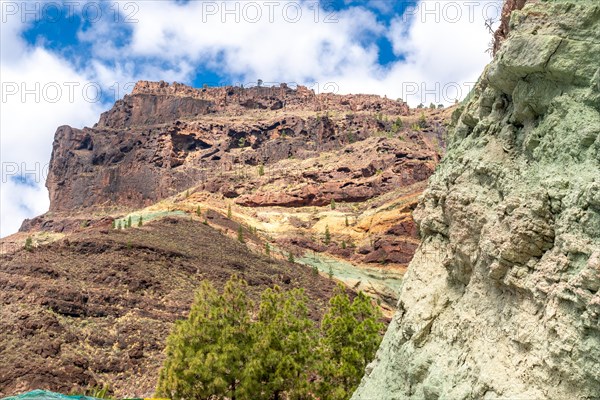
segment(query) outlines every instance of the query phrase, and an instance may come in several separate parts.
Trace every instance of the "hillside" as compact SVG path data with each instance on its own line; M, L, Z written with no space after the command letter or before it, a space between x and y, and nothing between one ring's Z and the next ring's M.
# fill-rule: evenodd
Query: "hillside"
M164 342L174 321L187 315L196 286L205 278L220 286L234 273L249 281L252 297L271 285L305 288L309 296L312 318L318 320L338 280L355 290L364 290L377 299L389 317L393 310L401 278L419 242L411 213L444 151L446 127L453 109L410 110L405 103L376 96L316 94L305 88L193 88L179 84L139 82L131 93L102 115L95 127L80 129L63 126L56 131L47 185L52 203L48 213L24 222L20 232L0 241L0 326L4 334L0 339L0 396L41 388L68 393L106 384L120 397L139 397L152 395L163 356ZM131 219L133 228L118 229ZM292 253L296 263L287 262ZM237 240L241 231L244 245ZM30 238L31 248L24 248Z
M311 318L318 319L332 294L335 283L305 267L254 254L244 245L223 235L219 230L188 218L167 217L143 226L124 230L112 230L109 226L92 228L70 235L65 239L37 247L30 252L23 249L1 257L0 284L0 331L0 396L41 388L68 393L107 384L120 397L152 396L164 354L165 341L174 320L186 316L200 281L206 279L221 288L232 274L237 274L249 282L249 295L256 300L261 291L276 284L284 288L304 287L310 300Z
M428 178L433 172L445 149L445 134L453 108L412 110L403 102L370 95L316 94L304 87L229 87L196 89L184 85L142 81L137 83L132 92L102 115L95 127L80 129L62 126L56 132L47 184L51 201L49 213L22 224L21 232L67 232L80 229L80 225L94 225L103 218L142 217L146 219L176 211L194 215L198 207L225 215L231 210L234 221L256 231L262 242L255 250L261 251L267 241L286 255L292 252L300 262L310 265L382 300L389 313L397 301L396 293L403 274L419 242L411 214ZM235 238L237 225L225 229Z

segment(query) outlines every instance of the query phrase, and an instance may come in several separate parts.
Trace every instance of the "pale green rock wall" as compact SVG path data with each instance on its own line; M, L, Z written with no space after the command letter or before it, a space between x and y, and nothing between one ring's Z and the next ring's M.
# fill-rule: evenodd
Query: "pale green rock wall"
M398 311L353 400L420 399L600 399L600 2L584 0L538 2L512 14L510 36L482 76L477 87L459 115L448 152L432 179L414 215L424 239L402 284Z

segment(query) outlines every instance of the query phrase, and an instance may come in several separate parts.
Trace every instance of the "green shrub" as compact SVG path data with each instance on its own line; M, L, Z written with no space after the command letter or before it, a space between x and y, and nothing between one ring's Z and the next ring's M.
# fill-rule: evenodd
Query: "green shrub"
M29 252L32 252L33 250L33 241L31 236L30 236L28 237L27 237L24 245L24 249Z
M424 113L421 113L418 123L419 127L423 129L427 127L427 121Z
M166 359L160 372L156 395L173 399L313 399L344 400L349 398L358 385L368 363L373 359L382 337L381 312L362 292L352 301L343 286L339 285L319 325L308 318L307 299L302 289L284 291L277 286L262 293L258 311L247 295L247 282L233 276L220 294L209 282L203 282L196 294L188 319L177 322L167 339Z
M243 231L243 229L242 225L239 225L237 234L237 238L240 243L245 243Z
M391 132L395 134L397 133L403 128L404 124L401 118L399 116L394 123L393 123L391 128Z

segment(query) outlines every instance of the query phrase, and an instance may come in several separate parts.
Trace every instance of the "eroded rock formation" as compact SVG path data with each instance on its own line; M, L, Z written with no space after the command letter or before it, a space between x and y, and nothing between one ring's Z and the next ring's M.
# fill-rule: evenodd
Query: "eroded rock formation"
M423 143L423 135L417 133L404 145L373 142L367 150L397 154L397 159L412 160L403 163L403 175L392 182L382 177L372 178L378 170L392 163L373 157L367 162L361 160L355 168L341 169L335 172L337 184L333 182L319 194L323 181L329 178L318 171L304 177L308 184L289 193L265 194L247 193L256 190L257 185L246 185L246 170L262 164L267 168L289 158L300 160L318 157L321 152L338 149L381 132L383 137L391 131L396 118L408 115L409 111L405 103L368 95L350 95L316 94L303 87L293 90L284 85L275 88L259 87L248 89L233 87L198 89L179 84L139 82L131 93L103 115L93 128L76 129L66 126L60 127L56 133L47 186L50 193L50 211L67 211L85 208L109 206L125 208L148 205L192 186L204 185L207 191L223 193L226 197L238 198L241 204L255 205L265 203L284 206L303 205L321 205L333 199L340 201L360 201L388 191L382 186L423 180L431 174L438 156L433 145ZM236 169L243 178L234 182L223 174ZM436 130L441 144L443 129L440 125ZM402 127L396 126L393 133L398 133Z
M316 94L303 86L293 89L286 86L249 88L229 87L196 89L184 85L142 81L110 110L104 113L93 128L75 129L64 125L57 130L47 184L51 198L50 213L22 224L22 231L50 230L59 231L72 230L75 212L91 225L90 214L97 216L117 215L148 206L187 190L215 195L214 202L202 206L222 208L228 204L240 206L235 210L247 216L246 222L261 229L289 251L308 249L332 254L354 262L388 265L402 273L419 242L410 213L444 151L446 126L452 109L410 110L404 102L371 95ZM332 201L339 204L338 222L349 221L337 229L335 220L316 225L328 215L315 213L315 207L328 207ZM271 211L275 206L279 222L255 219L257 210ZM330 246L325 246L320 238L329 223L334 237ZM287 214L303 213L302 222L293 226L296 216ZM371 216L379 206L385 218ZM284 228L288 233L282 238L280 233ZM198 204L189 206L193 212Z
M600 4L591 0L537 2L511 14L511 32L465 105L451 136L448 150L414 214L424 240L411 263L402 286L398 309L376 358L352 399L593 399L600 394L600 14Z

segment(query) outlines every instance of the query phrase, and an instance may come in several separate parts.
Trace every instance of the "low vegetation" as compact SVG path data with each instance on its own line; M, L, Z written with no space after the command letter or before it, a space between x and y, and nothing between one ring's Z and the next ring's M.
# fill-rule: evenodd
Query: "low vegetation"
M348 399L358 385L367 365L373 358L382 338L383 326L379 309L361 292L352 301L343 287L339 286L318 326L308 317L307 298L301 289L285 291L276 286L263 292L257 311L247 295L247 282L234 276L220 293L208 282L203 283L197 293L188 318L177 323L167 341L167 358L160 373L156 396L174 399L274 399L326 399L337 400Z

